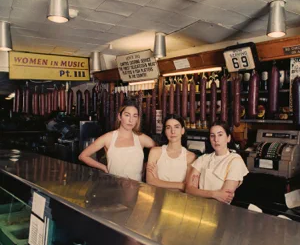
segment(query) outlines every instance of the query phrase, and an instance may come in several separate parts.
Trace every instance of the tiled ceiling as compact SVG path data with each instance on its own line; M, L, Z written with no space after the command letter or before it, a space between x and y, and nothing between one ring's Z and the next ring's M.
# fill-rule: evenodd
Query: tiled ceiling
M41 53L81 56L89 56L92 51L100 51L107 54L124 54L147 49L153 49L154 33L158 31L167 33L167 51L171 52L180 49L184 49L227 40L235 40L244 36L252 37L264 35L266 31L268 14L268 0L135 0L69 0L69 8L79 10L77 17L64 24L57 24L47 20L47 14L48 0L0 0L0 20L11 22L12 30L13 49L17 51L27 51ZM286 18L287 28L300 27L300 0L286 0ZM112 49L107 48L112 43Z

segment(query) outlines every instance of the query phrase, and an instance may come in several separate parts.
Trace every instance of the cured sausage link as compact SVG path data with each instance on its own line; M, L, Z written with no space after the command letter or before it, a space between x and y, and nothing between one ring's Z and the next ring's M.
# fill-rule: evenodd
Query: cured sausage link
M228 101L227 97L228 93L228 87L227 78L225 77L224 76L221 80L221 121L227 122L228 118L228 114L227 110L228 106Z
M239 127L240 125L240 97L241 81L239 77L238 77L233 81L234 91L234 96L233 113L233 122L234 126Z
M297 76L294 80L292 86L293 104L293 111L294 119L294 123L298 128L300 125L300 78Z
M217 99L217 87L215 82L214 80L211 84L211 95L210 112L210 123L213 124L216 120L216 115Z
M270 117L275 113L278 111L278 102L279 84L279 72L276 66L274 65L273 65L271 74L271 78L269 81L269 87L268 85L269 91L269 115Z
M248 99L248 116L251 118L255 118L258 112L257 110L258 106L259 88L259 75L254 71L250 81Z
M181 106L182 104L181 111L181 115L186 121L187 113L187 108L188 92L188 79L186 76L183 78L182 93L182 101Z

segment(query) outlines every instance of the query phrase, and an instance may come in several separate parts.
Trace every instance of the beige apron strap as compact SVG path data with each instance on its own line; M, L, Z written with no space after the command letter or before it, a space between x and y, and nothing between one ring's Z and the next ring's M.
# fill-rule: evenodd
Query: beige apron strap
M225 181L227 177L227 175L228 175L231 164L234 159L240 159L237 157L233 157L235 158L231 159L227 166L226 171L224 178Z

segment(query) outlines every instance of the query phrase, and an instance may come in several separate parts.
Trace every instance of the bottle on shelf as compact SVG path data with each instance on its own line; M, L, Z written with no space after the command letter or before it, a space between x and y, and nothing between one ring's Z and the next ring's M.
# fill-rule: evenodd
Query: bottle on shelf
M250 91L249 90L249 85L250 77L251 77L250 73L246 72L247 73L244 73L243 77L242 90L246 92Z
M260 85L260 89L258 90L263 91L267 91L268 89L268 73L267 71L263 71L261 77Z

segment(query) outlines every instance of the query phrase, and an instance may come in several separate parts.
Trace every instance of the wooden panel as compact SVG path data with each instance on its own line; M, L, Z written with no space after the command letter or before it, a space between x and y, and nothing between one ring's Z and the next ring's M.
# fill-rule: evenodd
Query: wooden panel
M119 73L117 68L113 69L112 69L98 72L94 73L94 76L101 82L115 82L119 80L120 80L120 78Z
M186 69L182 69L179 71L187 71L187 70L207 68L215 66L225 66L225 61L223 57L223 49L218 49L220 50L215 50L186 56L182 56L174 58L161 60L158 61L158 65L161 74L163 74L177 71L176 70L173 61L179 59L188 58L191 68ZM256 43L258 54L260 61L264 61L280 59L284 59L294 57L299 57L300 55L284 55L283 47L291 46L300 44L300 36L293 37L279 39L276 39L269 41L258 43ZM100 81L105 82L114 82L120 80L120 79L117 67L116 69L108 70L100 72L95 73L95 75Z
M280 39L258 43L256 45L260 61L264 61L280 59L284 59L294 57L299 57L300 55L299 54L293 55L284 55L283 47L298 45L300 44L300 36L295 36L297 37L293 37Z
M175 67L173 61L176 60L180 59L187 58L190 64L190 68L186 69L181 69L180 71L184 71L191 70L206 68L216 66L223 66L225 63L223 56L223 50L217 50L213 51L210 51L196 54L187 56L183 56L169 59L161 60L158 61L158 64L161 75L162 74L178 71Z

